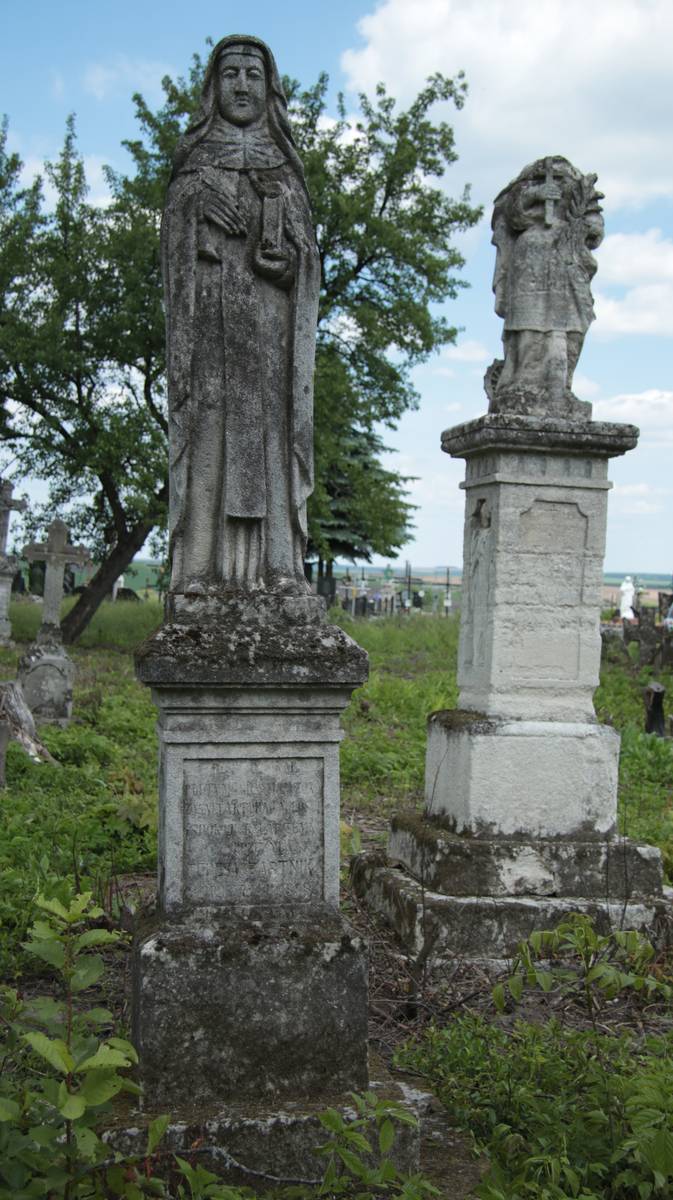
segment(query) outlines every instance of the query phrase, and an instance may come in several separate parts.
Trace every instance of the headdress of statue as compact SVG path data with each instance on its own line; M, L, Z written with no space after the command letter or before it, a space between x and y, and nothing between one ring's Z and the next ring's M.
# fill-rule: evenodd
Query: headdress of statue
M268 46L261 40L248 35L230 35L220 40L213 49L206 69L199 108L178 145L174 161L174 175L178 172L194 148L205 138L218 114L216 90L216 69L222 55L228 52L255 55L264 62L267 85L267 117L269 134L303 182L304 170L292 136L287 109L287 102L274 56Z

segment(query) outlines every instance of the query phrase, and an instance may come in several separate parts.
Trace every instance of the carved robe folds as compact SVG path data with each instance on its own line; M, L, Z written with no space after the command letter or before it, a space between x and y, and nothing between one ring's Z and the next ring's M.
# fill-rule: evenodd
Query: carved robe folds
M312 374L319 277L316 247L306 195L296 174L264 129L238 129L215 125L181 165L171 184L162 232L167 316L170 409L172 592L196 592L225 587L302 593L306 527L305 504L312 487ZM212 196L227 199L240 214L247 233L233 236L203 213Z

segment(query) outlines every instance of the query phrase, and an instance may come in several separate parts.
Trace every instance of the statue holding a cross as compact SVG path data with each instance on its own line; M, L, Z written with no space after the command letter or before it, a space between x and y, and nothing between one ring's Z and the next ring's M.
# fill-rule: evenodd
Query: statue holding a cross
M588 415L589 406L577 400L572 393L573 375L587 330L595 315L590 284L597 267L591 251L601 243L604 227L595 175L584 175L561 156L549 156L529 165L496 198L492 223L494 243L497 249L494 286L496 311L503 319L504 364L489 372L487 385L492 410L565 416Z

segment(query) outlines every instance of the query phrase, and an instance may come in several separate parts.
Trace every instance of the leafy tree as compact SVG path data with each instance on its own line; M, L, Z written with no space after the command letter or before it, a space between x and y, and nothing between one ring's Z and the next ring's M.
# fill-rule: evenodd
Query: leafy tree
M10 286L0 266L3 295L15 292L13 321L0 329L0 381L5 439L21 449L23 470L50 480L50 511L69 504L72 529L94 544L102 565L63 625L66 641L78 636L117 576L126 568L151 531L165 522L167 492L164 339L159 260L159 224L175 145L197 103L204 66L196 55L188 79L163 79L165 103L154 112L138 94L134 96L140 136L125 144L133 159L133 174L107 173L113 202L98 210L89 203L72 120L59 161L46 170L58 198L54 213L39 215L39 190L14 199L21 211L33 213L28 263L9 256ZM336 121L327 120L327 77L322 75L314 87L303 92L295 81L285 81L295 134L314 205L323 277L319 315L315 399L317 489L309 507L310 552L329 563L337 554L358 557L392 553L408 539L412 506L405 500L404 479L377 462L383 446L378 425L393 427L403 412L419 402L410 377L411 369L457 333L435 308L465 285L454 274L464 263L451 238L480 218L466 191L453 201L435 184L456 157L452 130L445 121L433 122L430 110L441 101L463 106L466 84L435 75L407 110L399 110L380 84L373 101L360 96L360 115L351 122L340 97Z
M104 209L89 204L83 164L76 150L74 124L71 118L59 160L45 169L57 199L52 213L32 220L25 248L26 263L2 249L5 317L0 330L0 382L3 413L2 439L20 452L22 472L49 479L48 516L68 504L73 528L90 541L102 566L64 626L65 637L79 634L112 585L164 515L167 497L162 332L159 292L156 213L148 255L141 218L129 206ZM152 281L143 275L153 254L157 260ZM33 196L23 200L26 224Z

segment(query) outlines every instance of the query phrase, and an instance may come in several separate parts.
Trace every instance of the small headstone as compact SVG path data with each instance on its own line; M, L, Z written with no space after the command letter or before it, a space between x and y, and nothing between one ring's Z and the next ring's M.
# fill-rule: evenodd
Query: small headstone
M29 562L40 561L45 563L45 576L42 621L36 640L19 661L18 678L28 705L37 723L68 724L72 713L72 696L75 668L63 645L60 627L60 608L63 595L64 572L67 566L82 566L91 559L86 547L69 545L67 527L61 519L55 519L50 526L46 543L32 543L25 546L22 553Z
M7 546L10 516L12 511L24 511L27 506L25 500L12 500L13 486L8 480L0 480L0 645L9 645L11 641L11 626L8 614L13 581L17 568L17 558L7 554Z
M664 686L655 681L651 681L646 687L643 694L645 707L645 732L654 734L659 737L666 737L664 706L664 699L666 690Z

